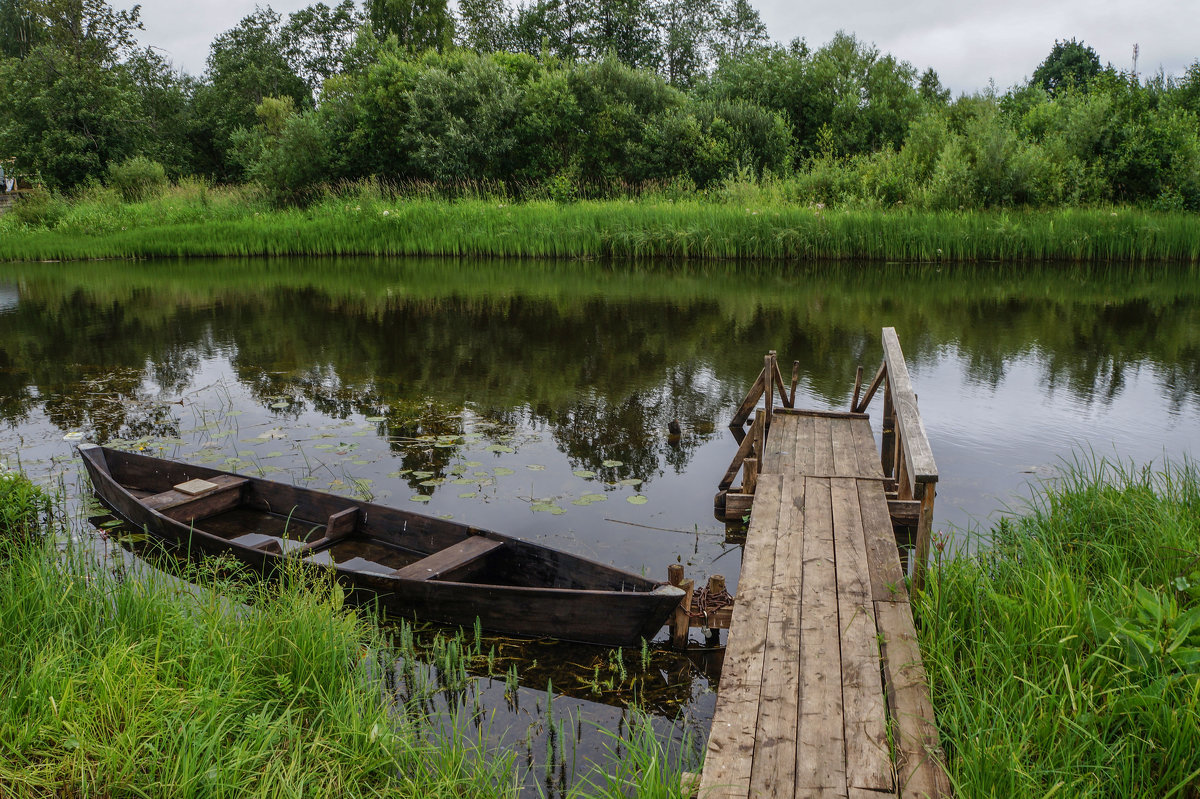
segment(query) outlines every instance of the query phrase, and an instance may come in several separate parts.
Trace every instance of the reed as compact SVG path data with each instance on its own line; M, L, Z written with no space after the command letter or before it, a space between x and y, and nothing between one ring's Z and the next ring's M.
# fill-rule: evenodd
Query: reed
M930 573L927 591L914 597L936 713L957 796L1195 796L1200 789L1200 513L1200 469L1191 461L1157 470L1136 469L1101 460L1080 459L1065 469L1061 478L1042 487L1024 516L997 524L983 554L942 559Z
M188 188L142 203L124 204L108 196L77 199L50 228L21 225L12 218L0 217L0 260L20 260L174 257L183 256L372 255L713 260L861 260L921 262L960 261L1194 262L1200 260L1200 216L1122 208L948 212L805 207L765 194L755 206L720 197L671 201L651 196L621 200L588 200L565 204L546 201L512 202L501 197L472 196L456 199L421 196L394 197L377 191L332 195L308 209L271 210L247 191Z

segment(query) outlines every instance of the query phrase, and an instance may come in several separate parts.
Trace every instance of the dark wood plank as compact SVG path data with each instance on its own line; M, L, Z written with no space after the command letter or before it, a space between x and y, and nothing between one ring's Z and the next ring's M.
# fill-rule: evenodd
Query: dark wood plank
M765 645L764 672L759 709L749 796L775 797L786 796L794 790L795 780L799 697L801 584L803 573L803 525L804 479L795 475L784 475L776 552L771 587L771 598Z
M833 468L829 473L833 476L856 477L859 473L853 427L853 419L830 419L831 441L833 460Z
M857 483L852 479L830 480L833 515L838 607L841 642L841 666L848 787L893 791L895 784L886 730L887 711L880 672L880 652Z
M748 533L721 679L701 780L700 795L709 799L730 799L748 796L762 683L765 646L770 608L770 584L773 573L784 481L782 475L766 474L761 478Z
M833 449L832 432L833 420L828 417L813 417L813 428L812 450L813 460L810 474L832 474L836 472Z
M775 408L775 414L790 415L806 417L820 417L834 419L869 419L869 415L862 413L807 409Z
M730 427L741 427L749 419L766 388L765 371L759 374L743 401L739 406L730 422Z
M394 578L422 581L448 577L460 572L467 567L503 545L504 542L478 536L471 536L446 549L441 550L391 573Z
M796 452L797 417L791 416L777 416L772 423L767 439L762 467L762 471L783 474L795 472Z
M214 490L197 495L177 490L173 488L144 498L142 502L148 508L162 512L166 509L186 502L190 502L217 492L233 488L239 488L247 484L248 479L229 475L217 475L206 479L218 487Z
M884 676L890 715L892 720L899 796L936 798L950 795L950 783L942 765L944 758L939 745L925 669L921 660L911 609L907 602L876 602L876 610L883 646Z
M797 746L796 795L808 795L817 792L845 795L847 786L838 613L831 499L829 480L805 479L802 605L801 616L799 736Z

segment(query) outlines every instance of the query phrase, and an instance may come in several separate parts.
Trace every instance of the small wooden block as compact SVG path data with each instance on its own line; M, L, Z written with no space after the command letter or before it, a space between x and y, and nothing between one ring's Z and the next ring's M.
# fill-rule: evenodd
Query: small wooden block
M219 488L218 484L200 478L196 478L173 486L175 490L190 496L195 496L209 492Z

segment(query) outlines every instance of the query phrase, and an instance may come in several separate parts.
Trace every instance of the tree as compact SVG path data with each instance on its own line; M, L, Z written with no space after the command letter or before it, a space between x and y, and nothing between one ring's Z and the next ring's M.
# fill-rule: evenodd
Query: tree
M1092 48L1073 38L1069 41L1056 40L1050 53L1034 72L1031 82L1040 86L1053 95L1061 88L1074 87L1086 92L1088 83L1101 72L1101 64L1097 54Z
M29 0L0 0L0 58L23 58L40 41L42 30L40 22L34 17Z
M305 82L314 95L318 93L323 82L330 77L342 71L347 53L353 42L355 32L363 20L354 0L344 0L332 8L321 2L292 13L279 33L284 56L295 74Z
M720 8L718 0L663 0L658 14L662 28L663 71L669 83L679 88L688 88L703 74L711 56L714 32L716 28Z
M376 35L382 39L394 35L401 45L412 53L433 50L441 52L453 43L454 21L448 9L446 0L367 0L366 6L368 21Z
M585 54L592 60L598 60L611 53L622 63L636 69L656 69L660 60L657 35L658 23L656 10L649 0L593 0L589 15L590 21L585 30Z
M717 22L715 34L715 49L719 58L737 60L754 48L765 45L769 40L766 28L757 10L746 0L724 0Z
M943 86L936 71L931 66L921 75L918 85L918 93L924 101L937 105L947 105L951 98L951 91Z
M25 57L0 60L0 150L16 156L26 169L38 172L51 187L69 187L100 174L110 160L122 160L136 152L144 142L145 133L137 90L120 61L135 46L134 30L140 30L139 9L116 10L101 0L31 0L23 5L27 27L35 35Z
M509 48L513 35L514 22L504 0L460 0L458 7L460 25L459 44L478 53L491 53L503 51Z
M211 46L205 83L196 89L195 111L200 129L197 146L203 151L200 156L204 170L221 177L236 177L241 173L229 157L232 133L240 127L251 128L256 122L255 108L267 97L291 97L298 109L312 108L313 98L309 85L295 73L284 56L285 46L281 33L281 16L267 7L259 7L233 28L219 35Z

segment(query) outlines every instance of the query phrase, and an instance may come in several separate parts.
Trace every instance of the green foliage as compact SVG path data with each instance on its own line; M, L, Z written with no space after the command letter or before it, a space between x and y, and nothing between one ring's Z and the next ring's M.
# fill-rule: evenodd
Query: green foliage
M53 227L67 212L66 204L58 197L43 187L37 187L22 194L10 210L13 220L21 224L33 227Z
M1200 476L1193 462L1140 471L1100 461L1075 463L1057 481L1040 489L1023 518L1001 521L980 553L946 560L931 570L927 589L913 598L940 731L956 792L961 795L1043 796L1055 790L1071 796L1169 795L1194 782L1200 766L1200 584Z
M20 472L0 463L0 569L11 559L27 551L44 538L52 519L52 501L49 495Z
M139 202L160 195L168 184L167 176L162 165L143 156L135 156L119 163L110 163L107 172L107 184L115 189L125 202Z
M418 54L428 50L441 52L451 45L454 32L454 21L448 9L446 0L366 0L367 19L376 36L381 39L395 37L401 47L410 52Z
M1062 89L1076 88L1085 92L1089 84L1101 71L1101 64L1098 56L1094 49L1073 38L1069 41L1055 41L1054 45L1047 57L1034 71L1031 82L1053 95Z

